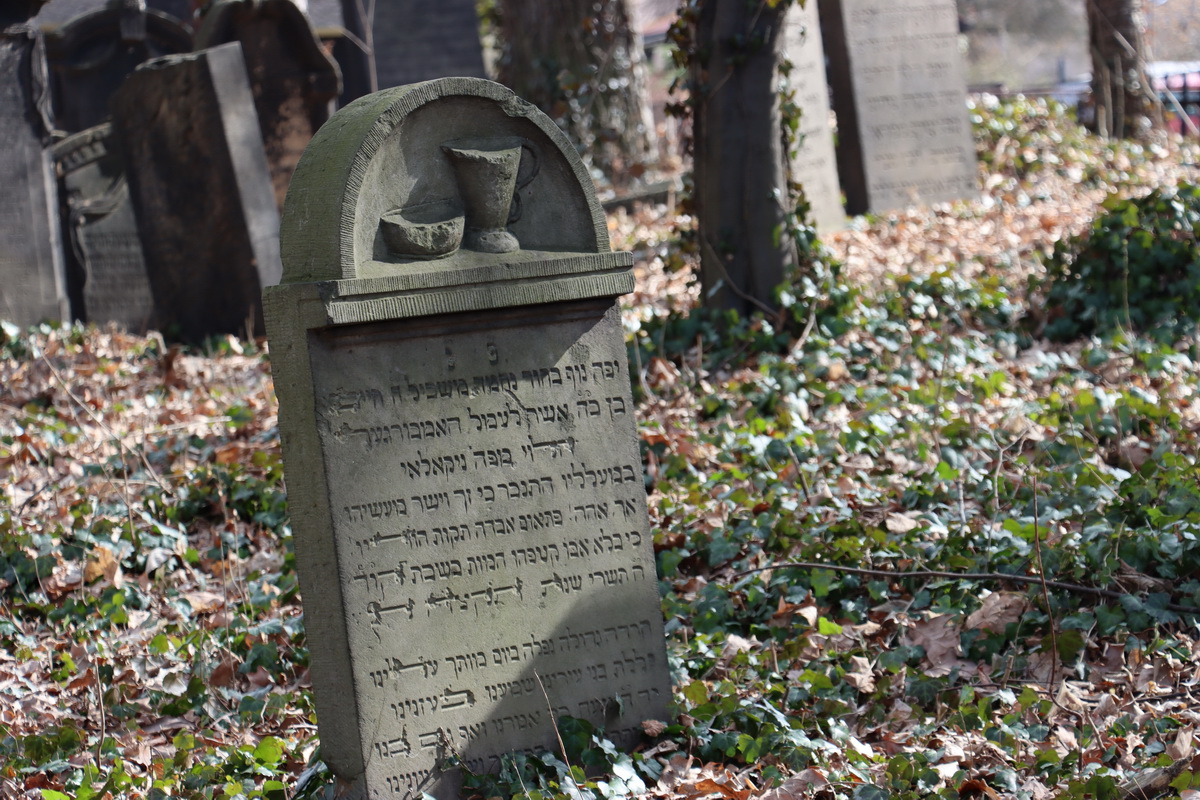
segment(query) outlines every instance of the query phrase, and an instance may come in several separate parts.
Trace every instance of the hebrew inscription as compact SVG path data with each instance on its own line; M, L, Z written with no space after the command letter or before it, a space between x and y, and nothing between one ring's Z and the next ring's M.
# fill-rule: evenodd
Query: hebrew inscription
M637 456L623 342L617 315L587 303L529 334L527 316L510 312L500 325L435 327L386 322L318 334L312 351L317 423L333 498L334 526L358 703L374 733L370 749L390 791L414 797L427 790L438 760L455 751L473 768L492 770L500 753L552 743L551 720L562 715L583 717L631 735L640 719L618 719L620 705L645 707L665 701L660 620L645 615L657 610L654 568L649 556L643 477Z

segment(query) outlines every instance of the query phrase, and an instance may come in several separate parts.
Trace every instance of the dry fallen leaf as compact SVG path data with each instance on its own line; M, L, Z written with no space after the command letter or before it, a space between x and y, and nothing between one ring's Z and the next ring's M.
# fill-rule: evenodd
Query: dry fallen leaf
M965 628L971 630L981 629L993 632L1003 632L1008 624L1018 622L1031 605L1025 595L1014 592L995 592L985 597L980 608L967 617Z

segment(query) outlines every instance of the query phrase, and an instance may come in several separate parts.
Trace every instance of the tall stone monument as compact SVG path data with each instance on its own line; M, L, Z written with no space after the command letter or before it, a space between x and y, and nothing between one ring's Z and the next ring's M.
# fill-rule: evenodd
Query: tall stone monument
M58 127L71 134L105 122L109 116L109 101L126 77L140 64L152 58L192 50L191 36L174 18L162 12L146 9L145 0L110 0L104 7L90 11L69 21L47 38L47 48L52 74L53 95Z
M848 213L880 212L903 207L971 197L977 192L975 155L966 106L966 87L958 45L958 20L955 0L821 0L820 12L838 126L838 164Z
M55 144L52 149L62 197L63 226L66 230L68 274L79 287L72 290L75 317L93 323L115 322L127 330L140 333L157 326L152 292L123 166L115 148L111 124L106 123L73 135Z
M278 246L279 218L239 44L235 42L195 53L161 58L139 66L112 98L113 124L126 173L156 307L165 332L195 341L212 335L261 333L261 290L277 282L281 273Z
M41 35L28 21L37 11L41 3L17 1L0 8L0 143L4 143L0 158L0 317L25 326L45 320L61 321L69 316L54 179L51 162L43 147L54 127L50 103L47 69Z
M240 41L261 130L273 187L278 205L282 207L289 182L302 153L315 132L329 117L340 90L338 67L324 51L303 11L291 0L222 0L210 9L196 35L197 50L233 41Z
M630 253L611 253L604 217L578 154L550 119L500 85L472 78L449 78L370 94L337 113L316 135L292 179L282 229L285 279L266 293L267 317L323 756L356 798L457 798L460 778L444 761L455 754L474 772L492 771L505 751L554 748L554 719L565 714L605 725L615 741L632 744L644 719L663 717L670 690L620 315L615 299L633 288Z
M830 120L830 102L817 6L818 0L809 0L803 5L794 3L787 13L784 48L792 67L787 77L795 93L795 102L801 109L800 129L796 132L800 140L790 164L790 178L801 185L811 208L811 217L820 232L825 233L839 229L845 224L841 187L838 178L836 154Z

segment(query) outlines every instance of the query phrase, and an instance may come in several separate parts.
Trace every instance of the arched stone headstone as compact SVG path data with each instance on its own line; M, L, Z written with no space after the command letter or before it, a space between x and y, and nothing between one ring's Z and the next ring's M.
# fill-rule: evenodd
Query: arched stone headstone
M333 111L333 102L341 90L337 66L322 48L304 12L291 0L221 0L208 11L196 36L197 50L233 41L240 42L262 134L265 152L277 203L281 208L293 172L308 142Z
M606 224L586 171L573 147L548 117L496 83L453 77L364 96L332 117L311 142L293 178L282 222L284 281L264 294L323 757L356 797L458 797L459 774L439 767L454 753L473 771L493 771L505 751L554 748L553 718L565 714L605 725L611 738L628 746L638 739L642 720L664 716L670 687L618 298L633 288L631 254L610 252Z
M144 0L111 0L104 8L93 10L71 20L47 37L47 51L52 74L53 95L57 126L69 134L106 122L109 116L109 101L125 79L140 64L152 58L191 51L191 36L173 17L161 12L147 9Z

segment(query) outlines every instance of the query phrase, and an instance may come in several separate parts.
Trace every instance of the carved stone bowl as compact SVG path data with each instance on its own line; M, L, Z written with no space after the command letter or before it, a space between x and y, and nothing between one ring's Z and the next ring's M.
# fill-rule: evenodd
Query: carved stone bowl
M381 217L380 224L382 235L389 252L395 255L412 258L435 258L449 255L458 249L462 241L464 230L464 212L456 200L440 200L407 207L386 213Z

